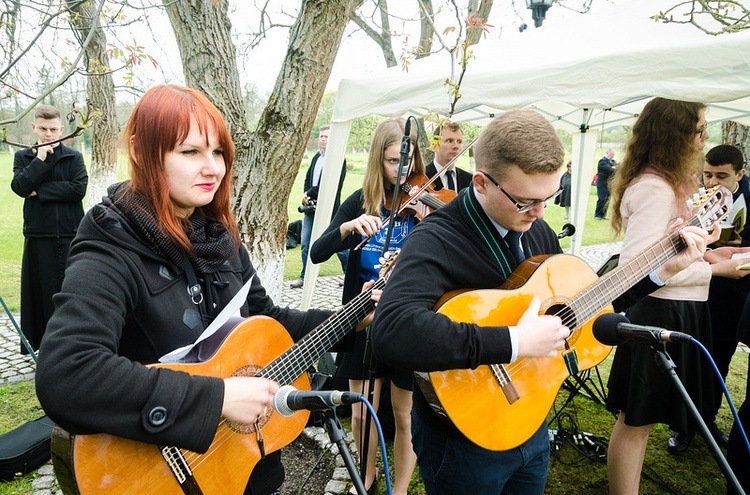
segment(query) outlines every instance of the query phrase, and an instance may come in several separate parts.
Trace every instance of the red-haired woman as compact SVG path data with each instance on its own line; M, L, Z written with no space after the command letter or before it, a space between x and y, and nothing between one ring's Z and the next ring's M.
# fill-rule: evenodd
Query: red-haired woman
M230 208L230 181L235 150L226 125L217 108L201 93L183 86L165 85L149 89L134 108L125 130L130 160L130 181L112 185L103 201L87 213L74 240L61 292L55 296L56 309L41 347L36 378L37 394L44 409L56 423L73 433L106 433L159 446L171 446L203 453L211 446L222 418L251 425L270 410L278 384L266 378L193 376L167 369L149 368L140 363L152 363L172 350L192 344L246 282L253 279L240 311L242 316L267 315L281 323L296 341L327 317L330 313L317 310L302 312L276 306L263 289L245 248L239 243L239 233ZM278 452L268 455L255 466L245 493L273 494L283 482L284 473ZM153 480L154 493L160 493L157 480Z

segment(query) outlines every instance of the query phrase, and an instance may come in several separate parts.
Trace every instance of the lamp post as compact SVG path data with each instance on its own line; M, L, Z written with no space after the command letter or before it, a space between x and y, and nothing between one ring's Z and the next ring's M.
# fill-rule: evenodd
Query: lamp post
M532 10L532 18L534 21L535 27L540 27L544 21L546 12L552 5L554 0L525 0L527 8Z

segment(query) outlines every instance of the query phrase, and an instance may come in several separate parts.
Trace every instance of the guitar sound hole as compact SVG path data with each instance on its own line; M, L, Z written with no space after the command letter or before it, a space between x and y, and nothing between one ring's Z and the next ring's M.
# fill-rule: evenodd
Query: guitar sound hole
M572 330L578 326L576 317L574 312L568 305L559 303L551 306L543 313L546 315L559 316L562 320L563 324Z

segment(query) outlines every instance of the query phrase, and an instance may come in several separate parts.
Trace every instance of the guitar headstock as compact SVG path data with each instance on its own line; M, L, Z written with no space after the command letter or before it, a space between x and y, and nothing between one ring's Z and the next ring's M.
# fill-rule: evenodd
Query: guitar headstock
M708 190L701 189L688 203L693 207L694 216L689 224L700 226L708 231L715 221L721 222L728 216L733 204L733 195L725 186L716 186Z
M400 249L395 249L397 250L387 252L380 258L379 273L379 278L386 279L390 276L390 272L391 272L400 252Z

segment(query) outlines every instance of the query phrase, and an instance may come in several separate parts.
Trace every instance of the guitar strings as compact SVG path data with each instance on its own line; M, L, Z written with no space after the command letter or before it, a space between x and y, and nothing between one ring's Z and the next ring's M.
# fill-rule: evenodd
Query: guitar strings
M283 385L290 384L300 376L312 363L314 356L319 356L337 342L371 311L374 307L374 303L371 299L372 291L376 289L381 289L385 286L386 278L379 278L370 289L357 295L352 301L333 314L255 375L257 377L267 377ZM207 451L202 454L187 450L182 453L191 469L196 469L236 434L240 434L228 426L226 418L222 417L211 445ZM332 333L327 329L339 329ZM302 360L298 359L298 355L303 356Z
M611 271L571 298L569 304L552 315L561 318L563 324L571 329L571 338L595 315L625 291L621 289L615 289L615 284L621 287L631 287L654 270L661 266L672 257L686 247L685 242L681 237L678 230L674 230L668 236L649 246L616 270ZM508 374L512 375L523 371L529 363L527 359L504 365ZM695 225L696 220L692 219L687 225ZM617 279L616 283L611 281Z

